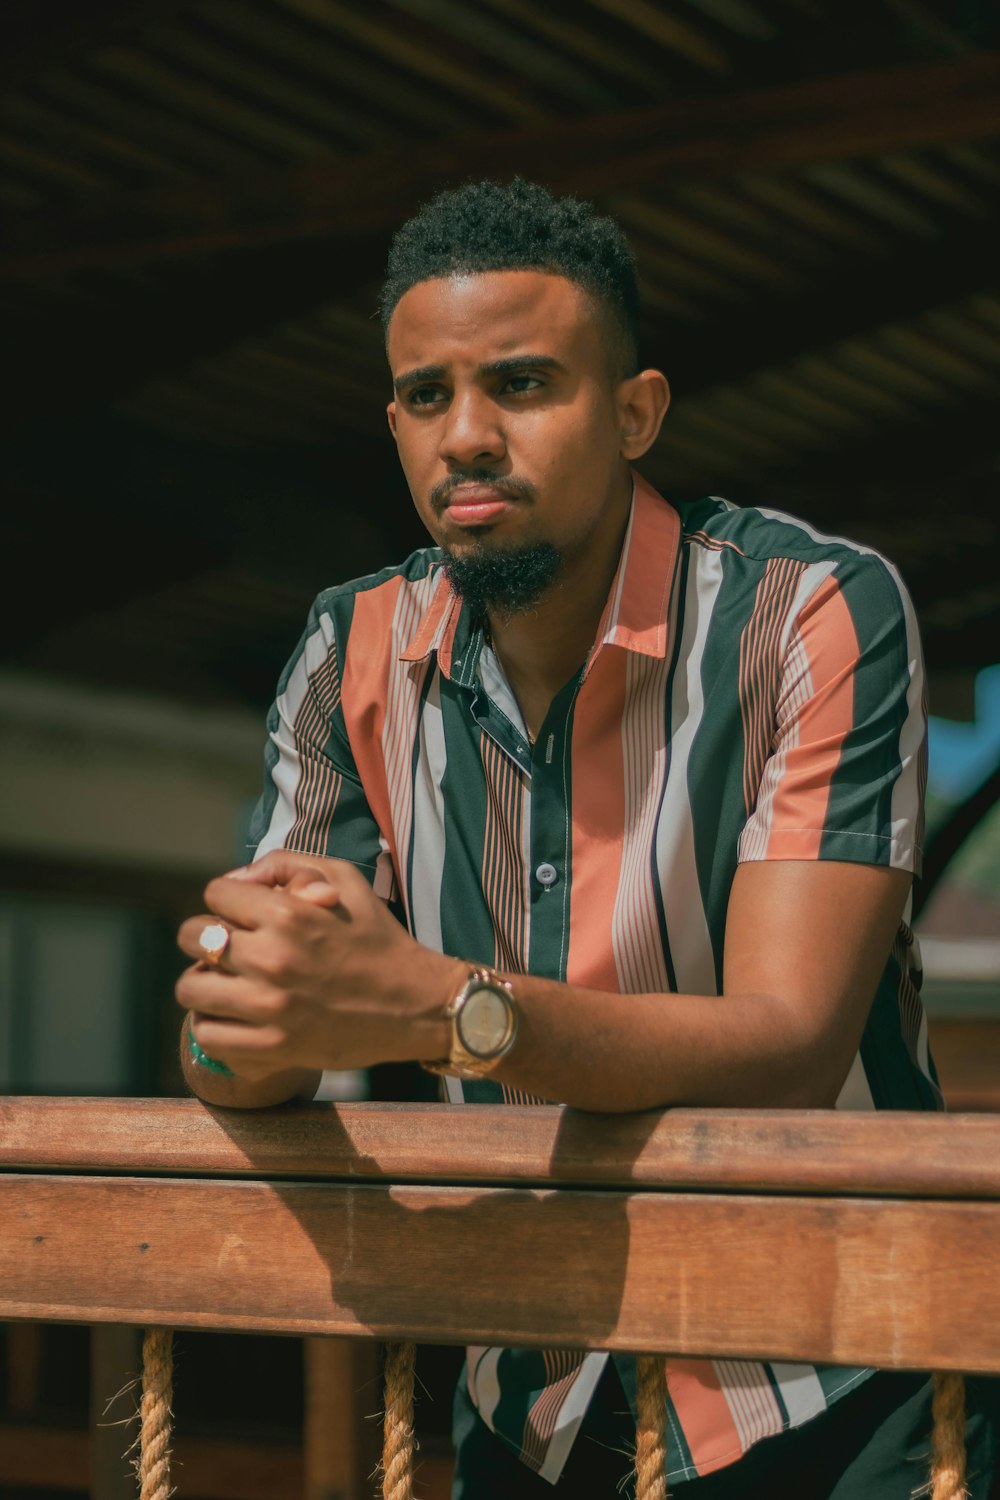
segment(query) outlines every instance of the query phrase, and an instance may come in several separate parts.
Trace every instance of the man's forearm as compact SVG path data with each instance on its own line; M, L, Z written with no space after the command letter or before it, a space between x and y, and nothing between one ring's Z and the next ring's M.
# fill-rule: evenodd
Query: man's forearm
M609 994L525 976L509 976L521 1008L518 1040L495 1074L498 1080L539 1096L598 1111L623 1111L679 1105L746 1107L829 1107L834 1105L853 1062L910 886L906 873L881 867L813 862L742 866L733 882L728 914L723 995Z
M623 1112L681 1105L744 1107L826 1107L834 1104L854 1052L850 1045L832 1046L796 1028L792 1011L773 996L712 997L668 994L615 995L523 976L508 975L519 1001L518 1040L492 1076L513 1088L583 1109L604 1112Z
M746 1107L824 1107L834 1105L852 1064L910 887L907 873L883 867L813 861L741 865L732 883L727 919L722 995L605 992L525 974L508 975L521 1014L517 1040L492 1076L530 1094L595 1111L616 1112L682 1105ZM239 1076L207 1075L187 1056L184 1069L196 1092L209 1102L247 1108L276 1103L314 1087L317 1069L409 1060L436 1063L448 1055L451 1034L448 1008L469 976L470 964L421 945L392 919L359 872L339 862L285 853L266 856L251 874L211 882L207 903L233 931L221 969L194 963L178 983L178 999L199 1014L198 1042ZM182 927L182 948L197 960L203 918ZM312 878L294 895L286 887L298 873Z

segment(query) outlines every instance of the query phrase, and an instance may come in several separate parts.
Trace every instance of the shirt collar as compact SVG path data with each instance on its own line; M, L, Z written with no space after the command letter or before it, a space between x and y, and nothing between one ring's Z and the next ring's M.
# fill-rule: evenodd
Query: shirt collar
M602 646L611 645L652 657L667 656L669 608L679 551L681 521L676 511L639 474L633 474L633 499L621 554L586 670ZM475 679L476 662L482 645L482 630L473 626L442 570L434 592L406 648L399 654L402 661L417 662L436 652L439 668L445 677L471 684Z
M439 571L433 594L406 647L400 654L400 660L411 662L422 661L433 652L437 653L439 667L446 677L451 677L454 660L455 640L462 614L460 598L453 592L442 567Z
M602 646L613 645L652 657L665 658L668 645L669 608L680 548L680 519L678 513L638 474L633 473L633 500L619 563L596 635L591 661Z

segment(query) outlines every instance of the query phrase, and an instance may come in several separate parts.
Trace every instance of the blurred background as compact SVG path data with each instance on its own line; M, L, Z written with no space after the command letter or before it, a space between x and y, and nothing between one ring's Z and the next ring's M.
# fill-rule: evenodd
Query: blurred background
M1000 10L989 0L6 0L0 66L0 287L8 388L0 412L5 557L0 665L0 1091L119 1094L177 1093L174 931L210 875L238 860L259 781L264 712L318 589L401 558L422 540L384 423L388 386L375 303L390 234L425 197L471 177L522 174L592 199L622 222L638 254L645 305L643 356L669 374L675 398L661 441L640 467L668 495L720 494L779 507L886 551L900 566L918 607L930 670L933 721L927 873L918 898L935 1043L952 1104L1000 1108L1000 585L996 550L1000 525Z

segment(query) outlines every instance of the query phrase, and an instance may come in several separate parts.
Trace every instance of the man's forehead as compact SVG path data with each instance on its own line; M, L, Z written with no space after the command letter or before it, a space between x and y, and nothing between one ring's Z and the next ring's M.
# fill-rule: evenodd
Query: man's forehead
M575 283L556 273L530 270L454 274L425 280L408 289L395 308L388 329L388 348L391 366L438 362L449 357L469 357L481 363L526 348L536 349L570 340L593 320L587 294Z

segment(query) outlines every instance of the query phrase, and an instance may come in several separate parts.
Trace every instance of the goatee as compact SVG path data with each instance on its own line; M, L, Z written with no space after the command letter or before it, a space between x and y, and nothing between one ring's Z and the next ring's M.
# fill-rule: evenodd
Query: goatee
M465 556L448 558L444 570L452 588L478 617L485 617L490 610L506 618L529 610L541 599L555 579L563 559L559 549L546 540L505 548L478 546Z

